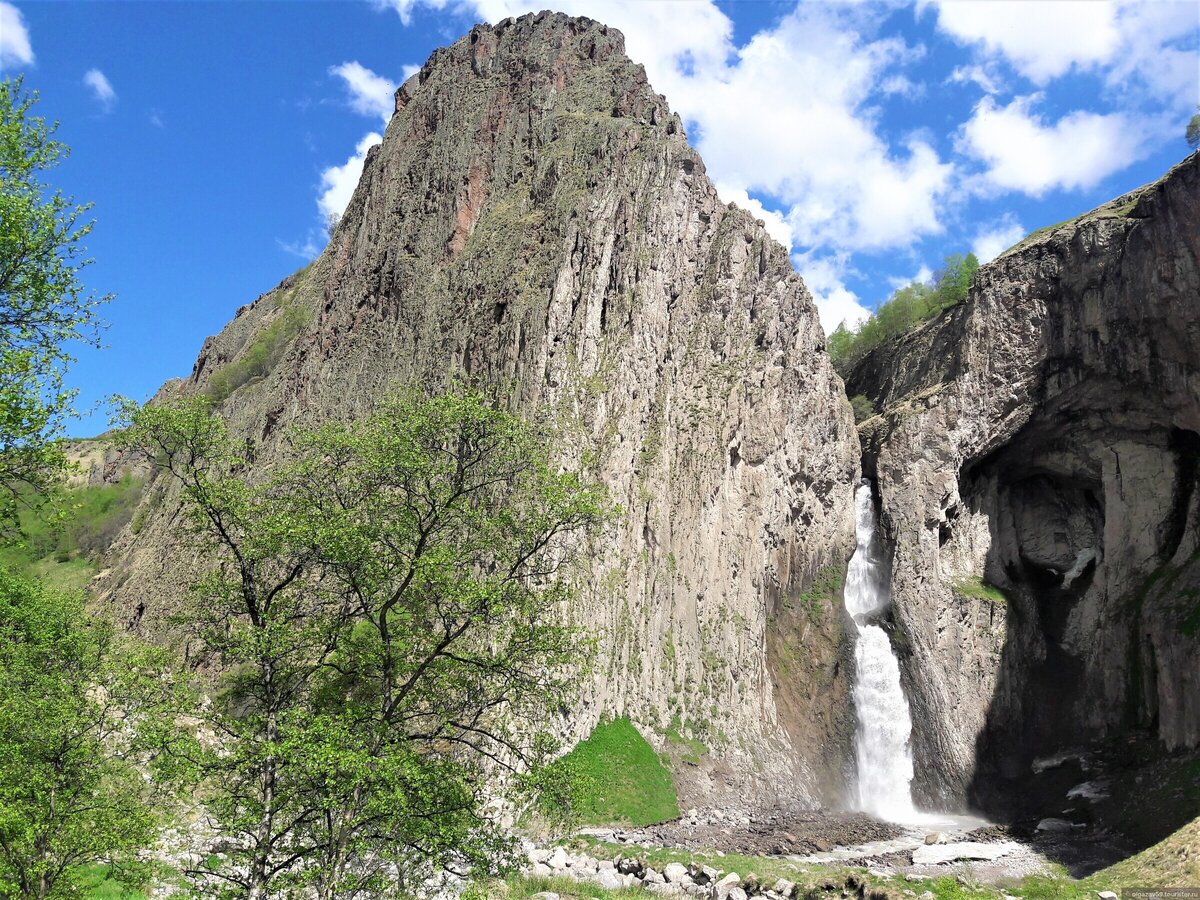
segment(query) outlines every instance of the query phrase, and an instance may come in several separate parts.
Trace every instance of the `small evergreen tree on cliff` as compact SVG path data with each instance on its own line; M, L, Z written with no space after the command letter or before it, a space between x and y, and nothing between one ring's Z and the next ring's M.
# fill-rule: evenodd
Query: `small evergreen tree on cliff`
M1200 112L1198 112L1191 117L1186 129L1185 136L1189 146L1194 150L1200 147Z

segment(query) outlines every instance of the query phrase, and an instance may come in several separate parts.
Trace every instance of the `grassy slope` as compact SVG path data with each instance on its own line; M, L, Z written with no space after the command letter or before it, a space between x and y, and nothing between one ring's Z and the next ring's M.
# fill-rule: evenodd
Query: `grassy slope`
M104 550L131 516L141 496L143 482L128 476L116 484L70 488L62 488L50 503L37 509L23 509L20 516L21 534L17 539L0 547L0 564L37 577L59 590L84 590L96 571L93 560Z
M1095 876L1096 881L1103 881L1115 887L1165 887L1200 886L1200 818L1197 818L1161 842L1132 857L1102 871Z
M565 768L574 784L573 813L585 824L613 824L648 825L676 818L679 814L677 799L671 775L658 756L627 718L599 723L588 738L580 743L557 763Z

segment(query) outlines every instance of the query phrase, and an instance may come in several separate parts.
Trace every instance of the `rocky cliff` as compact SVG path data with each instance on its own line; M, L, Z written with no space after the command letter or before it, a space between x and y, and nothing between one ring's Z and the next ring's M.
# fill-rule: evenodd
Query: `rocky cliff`
M885 529L893 547L894 641L901 651L905 684L913 709L918 795L927 803L971 802L999 814L1018 812L1037 760L1077 748L1125 746L1138 735L1166 756L1200 746L1200 352L1200 156L1194 154L1160 180L1070 222L1036 233L980 270L966 302L868 355L847 378L847 391L869 397L881 414L863 424L864 467L879 483Z
M683 784L694 794L773 781L763 798L836 799L852 720L836 581L853 547L851 497L860 459L853 418L827 357L812 300L786 253L751 215L720 201L680 122L624 53L621 33L593 21L543 13L482 27L437 53L396 92L396 109L382 145L371 151L352 201L321 258L248 306L217 336L206 341L189 379L166 386L162 395L207 393L261 467L278 458L287 427L331 417L350 419L398 384L438 385L460 375L505 389L513 410L554 414L565 441L564 462L591 467L624 511L595 554L572 613L600 639L600 660L565 728L579 736L604 713L631 715L653 741L673 724L712 748L702 767ZM145 525L114 546L101 595L144 630L160 629L190 563L176 547L177 503L152 486Z

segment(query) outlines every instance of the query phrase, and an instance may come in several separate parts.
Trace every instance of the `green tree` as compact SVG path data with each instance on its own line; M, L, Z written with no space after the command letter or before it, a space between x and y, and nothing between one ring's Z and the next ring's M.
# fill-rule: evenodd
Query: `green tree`
M0 82L0 523L11 528L21 496L42 494L60 476L67 463L55 439L61 435L64 418L70 414L75 393L64 385L64 374L72 358L68 346L73 342L98 344L98 306L108 299L89 292L80 281L81 270L88 264L82 244L93 224L81 220L89 209L44 183L41 176L64 160L69 150L53 137L57 127L30 113L37 97L24 91L20 78Z
M846 377L855 364L874 348L907 331L917 324L965 300L980 264L974 253L949 255L930 283L913 282L900 288L853 332L846 330L844 324L830 336L829 347L831 358L839 373Z
M827 338L827 347L831 358L835 363L846 356L854 341L854 334L847 327L844 320L837 327Z
M116 878L131 886L142 883L147 869L138 863L134 852L154 842L160 824L154 810L163 808L164 797L142 774L150 766L165 772L165 756L148 757L151 748L161 747L174 696L160 654L119 643L111 625L85 614L82 597L48 590L37 583L0 568L0 748L0 896L43 899L76 897L80 865L103 862L113 865Z
M569 594L568 573L575 546L605 517L601 493L552 463L550 431L524 423L469 390L428 399L412 395L387 401L374 414L351 426L333 425L294 435L295 462L250 485L228 435L202 400L148 407L135 413L126 440L151 452L181 482L193 521L220 565L198 583L189 619L206 648L223 662L226 672L207 715L215 732L226 736L222 752L206 760L209 804L227 833L241 836L216 870L192 873L202 889L223 882L245 896L260 897L304 886L322 897L392 893L433 866L485 869L503 859L505 843L484 813L484 787L492 765L526 775L546 744L529 737L553 706L569 695L566 674L582 649L574 631L559 622L558 609Z
M877 414L874 406L866 396L860 394L850 398L850 403L853 411L856 424L860 424Z
M1186 128L1185 137L1190 148L1194 150L1200 147L1200 112L1192 116Z

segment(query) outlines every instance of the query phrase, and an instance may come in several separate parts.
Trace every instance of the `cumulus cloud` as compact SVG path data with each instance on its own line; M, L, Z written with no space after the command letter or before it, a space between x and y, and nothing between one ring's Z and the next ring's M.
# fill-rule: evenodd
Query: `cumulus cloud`
M905 287L915 282L926 284L932 281L933 273L928 265L922 264L914 275L907 277L900 276L887 278L888 284L895 290Z
M347 206L359 181L368 150L383 141L379 132L370 132L359 141L353 154L342 164L329 166L322 171L318 188L317 205L325 231L330 231ZM348 93L350 108L363 115L379 117L385 129L394 112L394 95L397 85L385 76L380 75L356 61L349 61L329 68L329 73L342 81ZM290 253L307 258L313 258L320 250L317 239L310 235L303 241L280 242L281 248ZM405 80L417 71L420 67L407 65L402 68Z
M981 264L989 262L1019 241L1027 234L1026 229L1009 213L992 226L983 228L976 234L972 246L972 251Z
M105 111L109 111L116 102L117 96L109 80L101 70L94 68L87 71L83 78L83 84L91 90L95 98Z
M1035 84L1042 85L1073 70L1101 70L1110 85L1125 89L1135 82L1167 99L1183 91L1191 103L1197 88L1195 59L1198 24L1194 2L1128 0L927 0L921 6L936 6L938 27L962 44L978 47L988 59L1002 58Z
M318 196L318 207L324 222L330 225L336 222L348 205L361 176L368 150L372 147L382 142L382 135L373 132L364 136L357 145L353 154L342 164L329 167L322 172Z
M1117 3L1104 0L966 0L936 0L938 27L962 43L982 45L988 52L1004 55L1021 74L1040 84L1065 73L1074 66L1085 68L1109 61L1119 45L1121 36L1117 26Z
M31 65L35 59L28 31L21 12L12 4L0 1L0 70L8 68Z
M1072 112L1049 124L1033 111L1039 95L1017 98L1006 106L999 106L989 97L980 102L962 129L959 139L960 149L985 163L985 181L995 187L1039 196L1052 189L1085 189L1094 186L1107 176L1124 168L1139 157L1146 125L1122 113L1100 114L1082 111Z
M870 317L871 311L864 306L855 292L846 287L844 282L848 261L844 254L820 255L810 252L794 256L794 261L813 297L823 329L828 334L844 323L848 329L853 329Z
M394 112L394 96L397 85L353 60L330 68L330 74L342 79L349 94L351 108L360 114L380 117L385 125Z
M624 32L628 54L644 65L652 84L687 122L708 169L729 196L771 195L787 209L784 218L797 246L857 250L904 246L943 229L937 213L952 182L953 167L927 142L913 136L895 146L882 138L872 105L886 91L911 93L920 89L898 69L921 54L898 39L869 39L880 11L854 4L822 6L802 5L739 48L734 44L732 21L710 0L663 0L651 4L635 0L561 0L556 7L567 13L597 17ZM542 8L539 0L465 0L478 16L492 22ZM441 9L444 0L394 0L385 4L406 18L418 2Z

